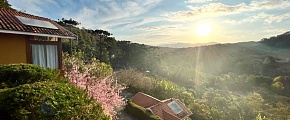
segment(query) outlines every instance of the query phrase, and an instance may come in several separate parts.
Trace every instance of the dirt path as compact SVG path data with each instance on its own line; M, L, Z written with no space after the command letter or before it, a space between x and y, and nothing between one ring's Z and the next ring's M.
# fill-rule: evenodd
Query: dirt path
M117 120L138 120L138 118L136 118L128 113L123 109L119 111L117 117L119 117L115 119ZM123 96L127 101L130 97L131 98L135 95L131 93L126 90L123 90L121 94L121 96Z
M138 118L136 118L125 111L123 110L119 112L117 116L119 117L115 120L138 120Z

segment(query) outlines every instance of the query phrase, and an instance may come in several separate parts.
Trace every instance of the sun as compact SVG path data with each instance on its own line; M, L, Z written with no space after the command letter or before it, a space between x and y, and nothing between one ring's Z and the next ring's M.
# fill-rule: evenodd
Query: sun
M206 23L202 23L204 24L199 24L196 28L196 34L201 36L205 36L209 35L212 31L212 29L211 25L210 25Z

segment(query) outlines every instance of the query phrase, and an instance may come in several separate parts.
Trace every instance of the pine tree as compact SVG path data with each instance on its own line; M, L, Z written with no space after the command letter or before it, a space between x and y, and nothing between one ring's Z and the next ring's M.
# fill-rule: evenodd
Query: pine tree
M7 9L12 9L10 4L9 4L7 0L0 0L0 8Z

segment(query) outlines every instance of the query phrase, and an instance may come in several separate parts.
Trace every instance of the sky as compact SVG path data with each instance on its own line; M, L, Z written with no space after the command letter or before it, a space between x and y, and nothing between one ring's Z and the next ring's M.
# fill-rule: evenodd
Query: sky
M210 42L227 43L232 43L248 41L258 41L263 38L267 38L281 34L288 31L290 27L290 0L8 0L14 9L25 11L27 13L55 20L63 18L76 20L81 23L78 27L89 29L99 29L106 30L112 33L117 40L128 40L137 43L152 45L156 45L180 43L206 43Z

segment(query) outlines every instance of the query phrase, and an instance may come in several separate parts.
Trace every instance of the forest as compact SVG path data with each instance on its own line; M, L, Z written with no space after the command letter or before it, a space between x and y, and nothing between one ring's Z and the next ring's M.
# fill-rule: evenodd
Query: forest
M189 117L192 119L242 119L246 120L253 119L259 120L266 119L272 120L283 119L290 119L289 110L290 112L290 78L288 77L290 64L289 45L290 33L286 32L282 34L268 38L264 38L256 42L246 42L223 44L218 44L205 46L184 48L173 48L152 46L130 42L129 40L117 40L113 37L111 37L112 33L104 30L93 30L75 27L77 22L71 19L64 19L56 21L79 36L78 40L70 41L63 41L64 52L72 53L74 51L83 51L85 54L84 60L90 62L90 58L95 58L112 66L115 72L118 72L117 76L120 81L129 88L126 90L132 93L143 92L159 99L164 99L173 97L181 100L194 113Z

